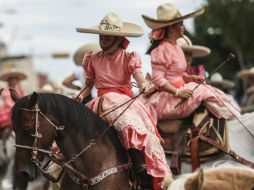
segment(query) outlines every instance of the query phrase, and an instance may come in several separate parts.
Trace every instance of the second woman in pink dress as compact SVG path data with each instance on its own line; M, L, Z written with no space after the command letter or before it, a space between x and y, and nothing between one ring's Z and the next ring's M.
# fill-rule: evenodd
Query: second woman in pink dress
M181 48L177 45L176 40L181 37L183 37L184 29L183 20L195 16L202 14L204 10L200 10L184 16L182 16L176 7L169 3L161 5L157 9L157 15L158 19L154 19L150 17L143 15L143 18L145 22L153 31L149 34L151 45L146 53L151 54L152 72L152 79L158 90L147 100L146 104L149 105L154 112L153 116L159 120L166 119L173 119L182 118L187 116L194 112L194 110L198 108L202 101L204 102L209 111L219 118L230 119L234 116L238 116L240 113L232 104L222 91L209 85L203 83L205 79L203 76L189 75L186 72L187 65L184 54Z

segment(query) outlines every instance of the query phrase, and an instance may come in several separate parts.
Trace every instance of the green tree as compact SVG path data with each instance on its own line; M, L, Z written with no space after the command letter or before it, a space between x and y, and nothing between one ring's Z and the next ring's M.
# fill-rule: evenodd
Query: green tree
M248 67L253 66L254 62L254 38L253 34L254 28L254 23L252 20L254 13L254 0L207 0L204 7L206 12L201 16L195 18L195 32L192 37L194 44L198 44L208 46L212 51L211 55L205 58L203 58L202 62L207 70L211 72L215 68L226 58L229 52L233 52L237 55L237 59L225 65L220 71L226 78L232 79L239 70ZM194 65L202 60L194 60Z

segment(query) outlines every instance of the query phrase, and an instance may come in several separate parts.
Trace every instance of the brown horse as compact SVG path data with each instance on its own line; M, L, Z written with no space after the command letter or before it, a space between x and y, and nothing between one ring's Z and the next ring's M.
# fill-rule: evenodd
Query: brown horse
M56 142L65 159L63 166L64 170L67 168L73 168L65 171L70 175L64 175L62 182L61 189L83 189L84 185L73 182L79 180L86 183L86 187L92 190L126 190L130 188L129 181L127 158L126 153L122 147L118 139L115 131L113 127L108 128L106 124L94 113L83 105L67 97L58 94L48 93L34 93L25 97L20 98L15 91L11 90L12 97L15 102L12 112L13 129L16 135L16 164L15 168L16 172L16 176L19 182L33 180L37 175L38 168L42 166L41 162L46 154L53 156L50 150L53 141ZM76 180L70 180L70 176L72 179L76 178ZM23 188L19 189L25 189L25 183ZM79 174L75 176L75 172Z

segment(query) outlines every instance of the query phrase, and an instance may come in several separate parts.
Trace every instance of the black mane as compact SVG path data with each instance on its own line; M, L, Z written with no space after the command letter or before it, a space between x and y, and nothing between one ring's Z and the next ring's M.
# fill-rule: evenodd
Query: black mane
M87 139L88 138L93 138L97 131L98 130L106 128L108 126L98 116L85 106L72 99L62 95L53 93L39 93L39 100L38 104L40 109L43 114L47 115L49 114L54 116L60 123L60 124L65 126L65 128L72 128L71 130L79 131L79 132L83 131ZM12 114L12 118L14 122L18 119L19 112L20 108L25 107L27 108L28 102L31 95L29 95L20 99L13 108Z

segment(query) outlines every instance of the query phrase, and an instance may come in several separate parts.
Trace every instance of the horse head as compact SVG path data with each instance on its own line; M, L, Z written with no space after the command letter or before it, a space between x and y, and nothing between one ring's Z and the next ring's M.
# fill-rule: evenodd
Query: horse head
M35 92L31 95L19 99L14 90L11 94L13 98L16 102L12 110L13 129L16 135L16 170L20 178L31 180L35 177L34 172L34 168L44 168L41 163L46 154L50 154L53 157L50 149L54 140L57 144L66 162L58 165L64 164L69 167L68 171L75 172L75 178L82 180L81 182L91 185L95 185L93 189L121 189L124 190L129 188L128 170L129 166L126 159L126 154L121 145L113 128L108 128L105 122L101 118L86 107L74 100L62 95L51 93L41 93L39 94ZM61 189L78 189L74 186L70 186L63 184ZM90 179L81 172L81 170L94 177ZM101 178L102 175L109 178L103 182ZM112 183L116 187L112 188ZM105 188L106 184L110 187ZM65 179L61 182L65 183ZM95 187L99 183L101 184Z
M20 179L22 181L30 181L36 178L38 174L38 169L36 166L40 165L44 157L44 153L51 148L54 136L55 128L50 126L52 124L49 118L40 111L39 104L39 94L35 92L32 95L20 98L18 94L14 89L10 89L11 96L15 104L12 111L13 130L14 130L16 137L16 147L15 168L17 179ZM39 151L44 150L46 151Z

